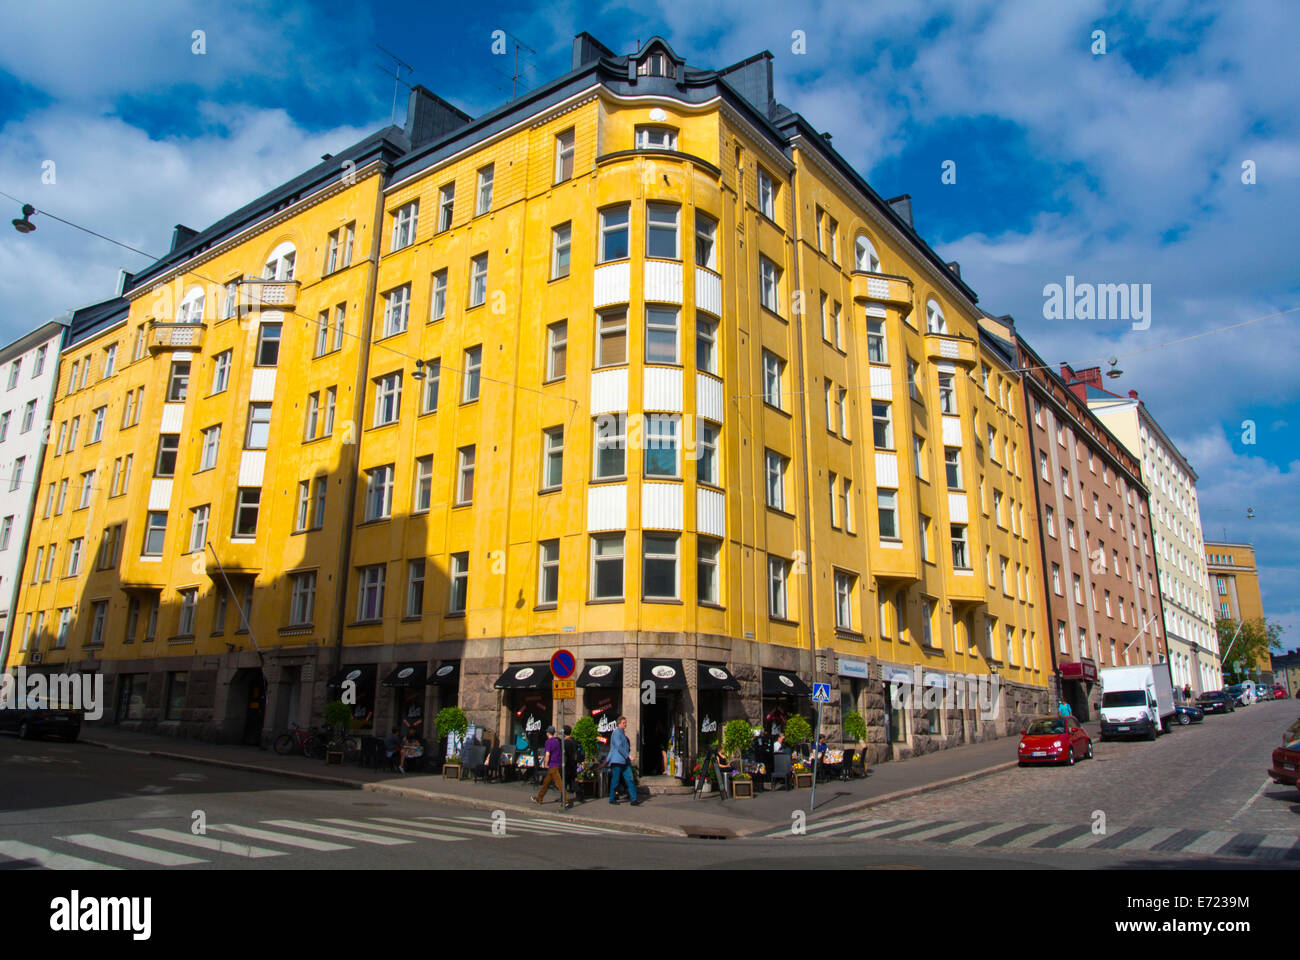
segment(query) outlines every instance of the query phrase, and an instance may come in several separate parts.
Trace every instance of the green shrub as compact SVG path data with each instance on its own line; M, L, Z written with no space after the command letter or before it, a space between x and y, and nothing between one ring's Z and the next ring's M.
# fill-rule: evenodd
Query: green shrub
M449 734L454 733L459 737L463 737L468 728L468 719L465 713L458 706L443 707L435 717L434 725L439 739L444 740Z
M808 722L801 716L796 714L788 718L783 729L787 741L793 745L800 745L808 742L812 736L812 729Z
M846 712L841 723L846 740L855 741L865 741L867 737L867 726L863 717L857 710Z
M734 719L726 723L723 730L722 739L724 750L729 757L740 757L743 753L751 748L753 741L753 732L751 724L747 721L742 719Z
M590 716L583 716L573 725L573 737L580 747L584 755L584 764L589 769L593 769L597 758L599 749L598 728L595 720Z

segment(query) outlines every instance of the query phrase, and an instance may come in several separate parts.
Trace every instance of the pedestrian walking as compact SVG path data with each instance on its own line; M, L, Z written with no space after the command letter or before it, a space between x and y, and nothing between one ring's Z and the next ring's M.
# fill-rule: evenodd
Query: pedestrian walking
M546 731L548 736L544 748L546 771L539 794L533 796L534 802L541 805L549 788L553 783L561 789L561 809L566 809L568 805L567 793L562 779L563 749L561 742L555 735L555 726L549 726Z
M1068 703L1062 700L1058 704L1058 711L1060 716L1064 717L1068 717L1071 715L1072 711Z
M636 787L631 769L631 755L630 742L626 733L627 719L624 715L617 719L617 725L610 738L610 748L608 757L611 773L609 800L610 804L617 804L617 792L620 779L625 780L628 790L632 807L641 804L637 797Z

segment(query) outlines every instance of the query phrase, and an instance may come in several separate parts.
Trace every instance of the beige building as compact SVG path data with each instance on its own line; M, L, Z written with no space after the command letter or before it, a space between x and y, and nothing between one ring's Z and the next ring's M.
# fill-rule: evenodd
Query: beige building
M1214 618L1240 621L1263 620L1264 614L1254 550L1249 544L1206 541L1204 547L1213 600L1213 614ZM1265 651L1254 666L1262 671L1270 671L1269 654Z

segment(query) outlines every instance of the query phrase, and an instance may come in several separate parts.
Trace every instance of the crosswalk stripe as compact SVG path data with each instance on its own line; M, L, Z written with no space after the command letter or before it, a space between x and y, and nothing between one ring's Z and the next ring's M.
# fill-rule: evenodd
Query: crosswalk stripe
M902 839L915 840L924 834L941 832L945 828L957 826L955 821L944 821L940 822L928 821L913 822L904 828L876 833L873 838L877 840L889 840Z
M859 839L874 835L893 828L899 828L909 825L913 821L899 820L878 820L865 822L862 828L847 835L841 834L845 839Z
M1189 844L1204 835L1206 830L1182 829L1177 831L1170 837L1152 847L1152 852L1180 852Z
M72 856L52 852L43 848L17 841L0 841L0 856L21 861L30 861L40 866L57 870L119 870L120 868Z
M176 866L209 862L204 859L157 849L133 843L92 834L78 834L56 837L55 839L102 852L161 866Z
M950 845L955 846L975 846L984 840L1007 832L1013 828L1029 826L1024 824L999 823L984 829L967 834L952 841Z
M929 839L930 843L950 844L963 837L984 831L994 826L995 822L981 821L955 829Z
M1149 827L1134 825L1130 825L1114 833L1110 833L1092 845L1089 849L1098 850L1108 850L1117 849L1136 840L1148 831Z
M1279 834L1275 833L1266 835L1265 839L1255 850L1252 854L1254 858L1270 860L1295 859L1300 859L1300 842L1295 835ZM1296 856L1289 856L1295 852Z
M598 833L617 834L624 832L619 830L591 825L557 821L545 818L541 818L528 821L531 822L586 834Z
M1180 853L1212 854L1226 843L1235 837L1235 834L1219 831L1208 831L1195 841L1183 847Z
M1073 849L1091 842L1094 838L1091 833L1091 827L1087 824L1076 824L1039 839L1032 844L1033 849Z
M1151 851L1155 846L1171 837L1178 832L1178 828L1158 827L1149 828L1139 836L1121 845L1122 849L1126 851Z
M1215 853L1219 856L1251 857L1264 839L1266 835L1257 833L1237 833Z
M529 821L521 819L512 820L508 818L506 822L508 830L522 831L542 835L553 836L560 835L563 831L553 828L534 824ZM482 818L468 817L456 818L461 822L482 825L490 830L490 822Z
M810 834L816 837L830 837L860 830L873 828L879 825L897 822L872 818L853 821L841 821L835 826L828 829L821 829L814 824ZM789 835L789 828L784 828L772 835Z
M268 820L261 822L267 825L284 829L297 830L361 842L387 846L408 844L412 841L397 838L335 827L330 827L303 821L285 820Z
M445 833L437 833L430 827L407 826L393 825L368 821L361 821L338 818L324 818L322 822L350 828L361 828L369 830L377 830L400 835L440 841L460 841L467 838Z
M300 837L273 831L231 824L208 825L208 830L227 832L257 840L281 844L319 852L330 852L353 849L351 846L312 838Z
M200 836L164 828L153 828L131 831L133 834L201 848L235 856L250 858L262 858L286 855L283 851L272 850L250 845L244 845L205 836Z
M1007 841L996 845L1002 848L1009 849L1027 848L1037 841L1046 837L1055 832L1059 832L1060 824L1036 824L1034 829L1020 833ZM990 846L995 845L990 842Z
M422 817L418 819L433 821L437 829L457 833L461 833L473 836L491 835L490 823L481 820L477 828L461 823L450 823L448 818ZM402 824L408 822L395 818L372 818L381 821Z
M971 822L953 821L946 821L942 822L936 822L924 829L906 836L909 841L934 842L936 837L965 827L973 827L977 825ZM892 837L897 835L888 835Z

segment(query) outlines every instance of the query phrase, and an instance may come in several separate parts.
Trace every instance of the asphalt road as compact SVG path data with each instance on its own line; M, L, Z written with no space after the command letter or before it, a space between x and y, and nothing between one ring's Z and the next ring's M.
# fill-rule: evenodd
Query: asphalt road
M282 778L54 741L28 742L0 734L0 870L40 867L75 869L462 869L605 868L684 869L805 868L862 869L1300 867L1300 796L1295 789L1266 785L1265 767L1295 707L1271 702L1177 730L1155 742L1097 744L1096 758L1069 768L1018 769L845 816L813 821L802 828L792 806L792 826L763 837L720 841L646 836L567 822L555 803L527 817L307 783L288 787ZM1105 832L1096 833L1097 813L1105 814Z

